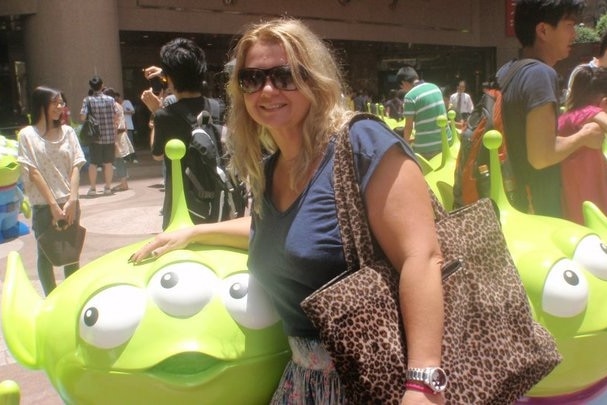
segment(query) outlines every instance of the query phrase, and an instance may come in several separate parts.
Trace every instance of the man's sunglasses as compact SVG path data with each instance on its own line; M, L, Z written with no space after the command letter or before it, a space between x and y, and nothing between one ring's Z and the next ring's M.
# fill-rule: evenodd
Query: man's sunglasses
M249 68L243 68L238 73L238 80L240 89L245 93L254 93L262 89L265 84L268 77L275 88L279 90L293 91L297 89L290 66L283 65L285 66L278 66L267 69Z

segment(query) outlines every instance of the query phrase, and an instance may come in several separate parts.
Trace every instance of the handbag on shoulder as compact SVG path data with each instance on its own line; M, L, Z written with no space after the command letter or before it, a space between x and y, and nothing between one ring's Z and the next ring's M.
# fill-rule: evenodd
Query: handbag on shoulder
M81 128L80 133L80 140L83 145L88 145L95 139L99 138L101 135L100 126L98 121L91 109L90 101L87 97L86 103L87 107L87 114L84 122Z
M500 224L490 200L483 199L448 214L432 193L436 228L443 257L444 323L442 365L450 380L444 395L450 404L509 404L517 400L557 366L561 360L554 340L548 331L533 319L525 291L501 230ZM374 248L355 172L348 130L337 135L334 163L334 180L336 204L348 270L344 275L330 282L305 299L300 305L319 331L321 340L330 354L349 400L356 404L400 404L405 388L407 361L405 334L399 308L398 288L399 274Z

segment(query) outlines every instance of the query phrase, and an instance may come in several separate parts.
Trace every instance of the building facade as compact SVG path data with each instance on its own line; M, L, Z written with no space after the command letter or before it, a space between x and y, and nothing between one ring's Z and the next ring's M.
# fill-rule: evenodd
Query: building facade
M221 96L225 75L221 74L234 40L247 24L272 17L287 16L302 19L316 32L332 44L343 66L351 89L366 91L379 100L394 86L394 74L403 63L415 65L424 78L441 86L454 86L461 79L467 80L469 89L479 93L481 84L506 60L517 56L519 46L511 31L513 0L460 0L456 2L443 0L211 0L3 0L0 4L0 95L0 128L21 125L28 108L28 95L36 85L43 84L62 89L75 118L86 93L90 76L97 74L132 101L137 101L142 90L148 86L140 69L158 63L158 52L163 43L177 36L193 38L207 53L209 68L208 82L213 95Z

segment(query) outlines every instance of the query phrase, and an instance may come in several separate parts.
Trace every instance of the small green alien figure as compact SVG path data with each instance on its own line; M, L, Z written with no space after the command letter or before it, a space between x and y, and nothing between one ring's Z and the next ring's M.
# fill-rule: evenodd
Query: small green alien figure
M281 323L268 298L246 270L246 252L200 246L172 252L154 260L149 260L137 265L128 262L129 256L145 242L115 251L88 264L63 282L45 299L39 296L28 278L18 253L10 252L1 305L2 328L10 352L19 363L33 369L43 369L63 400L68 404L268 404L290 354ZM191 225L182 190L175 189L170 230ZM173 140L167 146L167 155L172 159L175 187L182 187L179 159L186 153L183 143Z
M18 220L19 214L23 213L28 219L31 215L31 208L20 187L19 182L21 174L21 167L17 161L18 149L18 142L0 135L0 243L2 243L29 233L29 228L22 222Z

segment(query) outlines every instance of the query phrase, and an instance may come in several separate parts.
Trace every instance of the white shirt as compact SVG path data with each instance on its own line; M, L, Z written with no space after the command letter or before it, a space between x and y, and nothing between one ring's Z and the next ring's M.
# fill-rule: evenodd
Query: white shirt
M459 113L472 113L474 106L473 102L469 94L464 92L456 92L450 96L450 104L455 111ZM459 111L457 109L458 102L458 98L461 93L461 103Z
M39 135L34 127L30 125L20 130L18 135L19 145L18 161L21 165L23 173L22 177L26 195L32 205L47 205L48 203L35 185L30 179L28 170L32 167L37 169L43 177L55 199L59 203L66 202L70 195L70 187L72 168L76 167L80 168L86 161L76 134L72 127L62 124L62 136L57 141L48 141Z
M133 117L135 110L132 104L129 100L125 99L124 99L122 103L122 105L124 112L125 112L124 117L126 124L126 129L129 130L134 130ZM128 112L130 112L133 114L128 114Z

